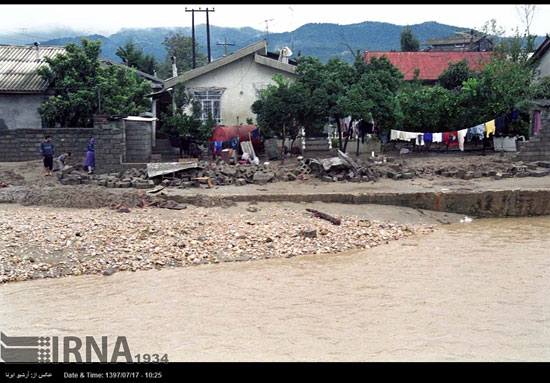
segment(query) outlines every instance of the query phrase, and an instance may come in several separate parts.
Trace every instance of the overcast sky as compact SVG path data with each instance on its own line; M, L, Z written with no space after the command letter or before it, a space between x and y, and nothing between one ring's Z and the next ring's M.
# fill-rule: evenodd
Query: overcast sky
M112 34L124 28L191 26L191 14L185 12L185 8L214 8L215 12L209 14L211 25L231 27L252 27L263 31L266 27L266 19L270 32L281 32L294 30L302 25L315 22L322 23L351 24L366 21L376 21L404 25L433 21L454 26L473 28L479 28L489 19L496 19L498 25L505 27L507 35L511 35L517 26L523 32L524 27L514 4L459 5L447 4L443 5L427 4L423 5L401 4L380 5L362 4L270 4L266 5L250 4L205 4L193 5L157 4L73 4L26 4L22 5L2 4L0 8L0 34L15 33L28 34L37 28L47 29L66 27L83 31L87 33ZM538 4L531 27L531 33L539 35L550 33L550 5ZM205 12L195 14L195 24L205 23Z

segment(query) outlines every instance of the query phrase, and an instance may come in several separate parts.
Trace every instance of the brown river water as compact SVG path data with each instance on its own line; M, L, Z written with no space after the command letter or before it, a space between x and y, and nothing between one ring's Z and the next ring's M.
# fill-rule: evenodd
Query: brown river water
M550 361L550 217L512 219L488 219L442 226L429 235L404 239L374 249L335 255L320 255L240 263L229 263L139 272L122 272L109 276L83 276L15 283L0 286L0 329L9 335L60 336L108 336L110 348L116 336L126 336L132 354L168 354L169 361Z

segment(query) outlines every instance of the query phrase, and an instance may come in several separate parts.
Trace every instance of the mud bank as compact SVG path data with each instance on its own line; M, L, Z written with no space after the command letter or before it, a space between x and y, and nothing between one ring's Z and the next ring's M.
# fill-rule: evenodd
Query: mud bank
M452 213L464 214L487 218L492 217L516 217L546 215L550 215L550 190L492 190L476 192L472 191L465 192L451 191L418 192L410 193L405 192L385 193L308 193L260 194L218 195L212 196L200 195L200 203L204 206L225 204L239 202L312 202L317 201L329 203L364 204L371 204L390 205ZM163 198L180 203L197 204L197 195L164 195Z
M297 183L291 194L277 182L262 189L224 187L217 189L199 189L193 192L168 187L156 197L184 204L203 207L229 207L238 202L283 202L306 203L318 202L352 204L361 205L366 204L389 205L440 212L462 214L485 218L516 217L550 215L550 187L540 184L530 188L525 185L509 185L497 190L479 185L471 185L476 190L469 190L460 185L448 186L442 189L439 184L419 184L401 185L394 182L394 187L383 185L370 186L366 189L358 189L357 184L345 184L338 188L319 186L305 188ZM141 199L137 191L126 189L110 189L89 185L79 185L73 186L57 185L36 187L17 186L0 189L0 203L13 203L29 206L47 206L63 208L103 208L117 202L129 207L136 207Z

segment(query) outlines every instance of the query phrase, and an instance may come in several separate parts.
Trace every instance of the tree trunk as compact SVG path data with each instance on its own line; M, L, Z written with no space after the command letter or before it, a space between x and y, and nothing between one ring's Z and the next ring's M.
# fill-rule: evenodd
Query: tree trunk
M285 140L286 136L285 135L286 131L285 127L285 123L283 123L283 127L282 142L281 153L282 151L281 163L284 164L285 152L284 150L285 146Z
M298 137L293 137L291 141L290 150L291 158L292 156L292 149L295 142L297 138Z
M359 135L357 135L357 146L356 153L356 157L359 157L359 149L360 145L359 140L360 142Z
M346 138L344 145L344 147L343 152L346 153L347 146L351 130L351 127L354 121L354 119L351 119L349 124L348 127Z

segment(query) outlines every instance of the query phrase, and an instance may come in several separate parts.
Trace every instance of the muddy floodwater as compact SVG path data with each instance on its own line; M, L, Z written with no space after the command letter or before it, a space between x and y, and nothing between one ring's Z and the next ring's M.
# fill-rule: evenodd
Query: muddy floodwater
M111 347L117 336L126 336L132 354L168 354L169 361L550 361L550 217L514 219L489 219L440 226L432 234L400 240L372 249L336 255L318 255L250 262L212 264L155 271L123 272L108 276L83 276L13 283L0 286L0 329L9 335L64 336L108 336Z

